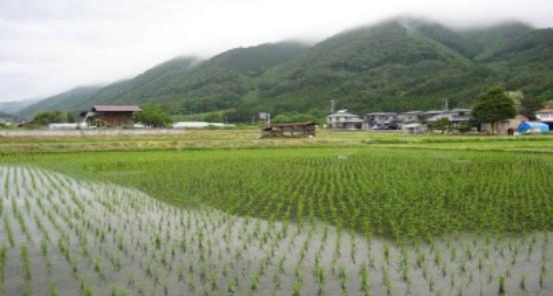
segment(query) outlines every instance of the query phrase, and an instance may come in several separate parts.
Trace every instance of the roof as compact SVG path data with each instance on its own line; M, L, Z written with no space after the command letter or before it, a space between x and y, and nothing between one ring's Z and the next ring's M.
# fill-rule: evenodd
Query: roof
M522 122L521 125L526 125L532 128L545 127L549 127L546 123L540 122L536 122L524 121L526 122Z
M444 113L447 111L441 110L428 110L430 111L426 111L425 114L439 114Z
M329 115L329 117L357 117L359 116L348 112L348 110L346 109L342 109L333 114Z
M553 113L553 108L547 108L543 109L536 111L536 113Z
M522 114L517 114L514 119L524 119L522 120L527 121L528 119L528 117Z
M136 105L97 105L93 106L92 110L98 112L135 112L142 111L140 107Z
M394 112L372 112L374 113L369 113L366 115L371 116L395 116L398 114Z
M425 113L422 111L416 111L416 110L414 111L404 112L399 115L417 115Z
M470 117L468 116L461 116L449 113L445 114L440 114L432 116L426 120L429 122L435 122L441 119L446 118L450 121L453 122L466 122L470 121Z

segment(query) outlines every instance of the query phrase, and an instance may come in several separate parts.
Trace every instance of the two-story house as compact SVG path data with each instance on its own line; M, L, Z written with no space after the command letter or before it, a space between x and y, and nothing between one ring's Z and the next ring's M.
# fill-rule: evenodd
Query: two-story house
M451 110L443 111L433 116L427 118L426 121L431 124L441 119L446 118L449 120L451 127L455 128L459 127L464 124L468 124L471 119L470 113L471 115L471 109L460 108L456 108Z
M342 109L333 114L329 115L327 118L327 128L337 130L361 130L363 125L363 120L358 117L360 116L350 113L349 113L347 109Z
M367 129L380 130L392 130L397 129L397 121L398 113L392 112L376 112L372 113L367 113L364 118L365 125Z
M400 129L405 125L415 123L420 123L424 121L425 117L424 112L422 111L408 111L410 112L406 112L400 113L397 117L398 126Z

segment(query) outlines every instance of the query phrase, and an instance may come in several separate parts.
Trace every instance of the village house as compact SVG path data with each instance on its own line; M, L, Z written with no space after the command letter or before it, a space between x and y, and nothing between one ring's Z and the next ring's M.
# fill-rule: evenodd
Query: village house
M450 109L423 111L416 110L402 113L390 112L374 112L366 114L362 120L356 115L350 113L344 109L328 116L328 129L356 130L360 129L367 130L403 130L410 133L422 133L427 132L430 125L445 118L449 121L451 128L457 129L469 124L471 120L471 109L465 108ZM516 123L515 128L520 122L510 121L507 125L512 126ZM551 120L553 123L553 114Z
M443 110L429 110L424 112L424 116L426 119L431 118L438 115L444 114L447 111Z
M550 109L542 109L538 111L535 112L536 116L538 120L549 125L550 130L553 129L553 108L548 108Z
M365 114L364 121L365 125L365 129L382 130L393 130L397 129L397 124L398 114L394 112L376 112L372 113Z
M398 126L398 128L402 129L405 125L416 123L420 123L424 120L425 116L423 111L408 111L410 112L405 112L401 113L397 116Z
M381 130L405 130L409 132L418 133L425 132L427 129L427 124L431 124L443 118L447 118L453 128L458 128L464 124L468 124L470 120L470 109L458 108L457 109L447 110L416 111L412 111L400 113L390 112L376 112L367 114L364 119L365 123L364 129Z
M492 134L510 134L514 133L521 123L526 122L530 119L522 114L518 114L515 118L510 119L497 123L496 122L494 126L490 123L482 123L480 129L481 132Z
M133 113L142 111L139 106L135 105L95 105L90 111L81 113L81 115L84 115L84 120L88 126L105 127L113 127L132 126L134 122L133 121Z
M442 111L439 113L429 117L425 120L430 124L434 123L444 118L446 118L449 120L451 127L456 128L469 123L471 119L470 114L472 109L458 108L457 109L447 110ZM429 113L427 111L427 116Z
M363 120L358 117L360 116L350 113L349 113L347 109L342 109L335 113L328 116L327 119L327 128L335 130L361 130L363 126Z

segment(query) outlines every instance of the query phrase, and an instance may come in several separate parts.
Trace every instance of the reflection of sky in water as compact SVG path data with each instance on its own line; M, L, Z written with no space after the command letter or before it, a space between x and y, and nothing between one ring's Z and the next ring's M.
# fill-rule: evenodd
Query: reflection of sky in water
M113 185L82 181L36 168L2 166L0 170L0 193L2 204L0 245L7 248L4 291L7 295L21 294L27 288L33 292L46 291L53 285L63 295L78 295L81 283L99 295L111 294L113 285L132 294L151 293L177 295L184 289L198 293L219 294L232 290L239 296L255 287L254 294L292 295L294 283L301 281L302 293L315 294L321 288L326 295L354 294L362 290L362 269L367 266L367 282L372 295L383 295L389 287L393 294L427 295L431 292L471 294L494 294L498 292L499 276L506 276L506 288L509 293L520 293L523 287L530 293L552 294L550 269L552 254L551 239L544 241L544 233L533 233L524 238L478 238L467 233L435 241L433 246L428 245L401 247L374 237L368 245L364 237L348 232L337 233L335 228L322 223L298 225L234 216L208 208L189 210L178 209L160 202L136 190ZM22 276L21 249L28 247L33 277L26 282ZM8 231L12 233L14 245L10 246ZM47 255L41 254L45 243Z

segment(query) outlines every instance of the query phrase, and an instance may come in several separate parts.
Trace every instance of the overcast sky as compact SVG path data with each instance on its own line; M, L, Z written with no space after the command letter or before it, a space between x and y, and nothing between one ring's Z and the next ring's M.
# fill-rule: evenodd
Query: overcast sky
M16 100L49 96L69 89L76 86L106 83L134 76L154 65L179 55L192 55L208 57L234 47L249 46L288 39L319 40L350 27L373 23L382 19L399 15L423 16L455 26L465 26L473 24L489 24L494 22L517 19L539 27L553 27L553 0L335 0L331 1L319 0L0 0L0 101Z

